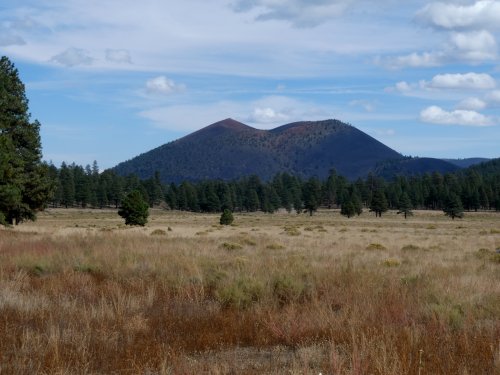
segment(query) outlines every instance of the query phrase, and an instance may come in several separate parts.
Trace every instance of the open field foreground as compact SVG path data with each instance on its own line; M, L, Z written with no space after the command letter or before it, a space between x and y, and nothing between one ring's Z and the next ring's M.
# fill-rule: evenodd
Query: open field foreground
M431 375L437 374L500 375L500 253L500 215L492 213L467 213L465 219L452 221L439 212L418 212L407 220L391 212L379 219L369 214L346 220L338 212L322 211L313 216L290 214L235 214L235 226L219 227L219 215L204 215L154 210L146 228L126 228L115 211L50 210L39 215L39 221L0 231L0 374L331 374Z

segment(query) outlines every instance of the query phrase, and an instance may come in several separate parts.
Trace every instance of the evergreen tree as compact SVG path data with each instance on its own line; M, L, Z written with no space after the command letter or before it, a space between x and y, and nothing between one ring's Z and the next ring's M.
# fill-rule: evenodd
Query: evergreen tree
M164 194L160 179L160 175L158 171L156 171L154 177L141 182L147 193L149 206L152 207L161 203L164 198Z
M195 187L189 182L185 182L180 186L183 186L183 190L185 191L186 195L187 206L188 210L192 211L193 212L198 212L200 208L199 205L197 192Z
M352 201L347 199L341 207L341 213L342 215L348 217L346 218L350 218L356 214L356 210L354 205Z
M108 205L107 188L107 182L105 177L104 176L100 176L98 181L98 185L96 193L97 205L100 208L106 207Z
M133 225L144 226L147 222L147 218L149 215L147 202L143 198L142 194L138 190L134 190L127 195L123 200L121 208L118 212L119 215L125 219L125 225Z
M214 185L210 183L206 185L204 190L205 196L205 206L204 210L208 212L220 212L221 208L221 205L220 200L215 190L215 189Z
M220 218L220 224L223 225L231 225L234 220L234 218L231 211L227 209L225 209L222 214Z
M59 179L62 191L61 196L61 204L67 208L72 206L74 202L75 198L75 187L73 175L73 171L67 166L65 162L63 162L60 169L59 174Z
M60 183L59 174L59 172L56 166L51 163L50 163L48 167L48 172L50 180L54 182L54 194L53 194L51 202L52 202L52 207L58 207L61 201L62 197L62 187Z
M171 183L168 187L165 194L165 200L171 210L174 210L178 208L177 197L177 188L175 184Z
M0 212L2 212L2 221L11 224L17 224L25 220L32 220L36 219L35 212L44 208L50 199L55 187L54 181L49 180L49 167L41 161L40 123L38 121L30 122L30 116L28 108L28 101L25 95L25 88L19 77L17 70L6 56L0 58L0 152L1 156L0 165Z
M321 182L316 178L311 178L304 184L303 191L304 208L309 212L310 216L316 211L320 204L321 198Z
M450 193L450 194L448 198L445 203L443 210L446 216L448 216L452 218L453 221L456 218L462 218L464 214L463 212L463 208L462 203L458 195L454 193Z
M246 200L245 204L247 211L252 212L254 212L258 210L260 206L260 201L256 190L254 189L249 189L247 197L246 195Z
M122 179L114 173L112 171L109 175L110 179L110 182L108 186L108 199L115 204L115 208L118 208L123 197L123 184L124 186Z
M73 163L72 166L73 174L75 189L75 199L78 204L84 209L90 201L91 197L90 178L83 168L84 167L78 166Z
M381 217L383 213L387 211L388 209L388 203L384 193L382 189L380 188L376 190L375 191L372 197L370 207L370 212L375 212L375 213L377 217Z
M398 210L397 214L404 214L405 219L409 216L413 216L411 200L406 192L402 194L400 200L399 198Z
M272 184L268 184L264 186L263 185L260 202L260 207L261 211L268 213L272 213L279 209L280 205L280 201L279 197L274 188Z
M10 211L19 204L22 198L21 193L21 183L20 175L22 174L21 161L17 159L14 148L9 138L0 136L0 224L4 225L7 224L7 216Z
M295 210L298 214L302 212L304 206L303 206L301 182L298 178L293 178L290 186L293 205L294 210Z
M99 171L98 166L96 161L94 160L92 167L88 166L88 170L86 167L86 173L88 174L90 190L90 200L89 202L92 207L95 208L99 205L97 197L97 193L99 182Z
M222 182L219 187L219 191L221 207L222 210L226 210L226 209L231 211L235 208L234 207L231 190L228 184L224 182Z
M360 197L356 190L354 190L351 197L351 201L353 205L355 212L358 216L362 214L363 210L363 205Z
M336 170L332 169L324 185L323 190L323 201L327 208L330 209L332 208L336 201L336 190L337 188L336 183L337 177Z

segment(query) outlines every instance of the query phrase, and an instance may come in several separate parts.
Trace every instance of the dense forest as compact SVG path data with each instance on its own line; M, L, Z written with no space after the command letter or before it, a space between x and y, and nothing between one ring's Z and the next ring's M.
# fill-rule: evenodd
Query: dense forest
M50 174L56 188L50 204L53 207L87 207L92 208L119 207L124 196L134 190L138 190L151 207L158 206L170 209L198 212L220 212L226 209L234 211L262 211L271 213L279 209L300 212L307 211L312 214L318 207L333 208L342 208L345 215L360 213L364 209L370 209L379 215L389 209L422 209L443 210L450 204L457 204L465 210L500 210L500 158L454 173L441 174L437 172L414 177L398 176L389 181L371 174L364 179L350 181L332 170L326 179L311 178L304 180L286 173L276 174L270 181L262 181L258 176L251 176L231 181L215 180L162 184L159 172L152 178L141 180L136 175L120 176L110 170L100 173L97 162L85 167L63 163L60 168L49 165Z

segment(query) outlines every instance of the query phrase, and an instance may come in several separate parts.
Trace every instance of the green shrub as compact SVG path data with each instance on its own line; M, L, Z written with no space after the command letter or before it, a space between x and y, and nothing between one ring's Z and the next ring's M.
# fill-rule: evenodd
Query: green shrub
M256 280L247 278L240 278L229 284L217 291L217 297L222 306L228 308L230 307L242 309L248 308L252 304L259 301L262 297L264 289L261 283Z
M386 247L378 243L372 243L366 247L366 250L386 250Z
M220 224L223 225L230 225L233 223L234 219L233 215L231 211L227 209L225 209L220 218Z
M235 243L224 242L221 246L223 248L227 250L238 250L243 248L243 246L239 244Z
M301 234L299 230L295 227L286 227L284 228L285 234L286 234L290 236L299 236Z
M298 279L286 274L282 274L275 277L273 281L273 294L277 299L280 305L286 304L303 300L310 294L310 288L308 288L306 283L302 280Z
M133 225L144 226L147 222L147 218L149 215L149 206L144 200L142 194L138 190L134 190L127 195L123 200L121 209L118 212L119 215L125 219L125 225Z
M401 264L399 260L392 258L388 258L383 261L383 265L387 267L397 267Z
M167 234L164 230L160 229L157 229L151 232L152 237L153 236L163 236Z

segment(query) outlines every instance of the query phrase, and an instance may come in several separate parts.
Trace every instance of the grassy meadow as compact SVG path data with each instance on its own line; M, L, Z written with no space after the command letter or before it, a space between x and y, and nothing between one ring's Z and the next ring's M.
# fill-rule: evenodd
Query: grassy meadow
M0 374L343 374L417 375L456 374L461 375L500 374L500 253L500 213L466 213L465 219L452 221L439 212L418 211L408 221L392 212L379 219L368 213L348 220L336 211L320 211L312 217L287 213L267 214L235 214L234 226L219 226L219 215L197 214L153 210L147 227L126 227L114 210L49 210L40 214L37 222L0 230Z

